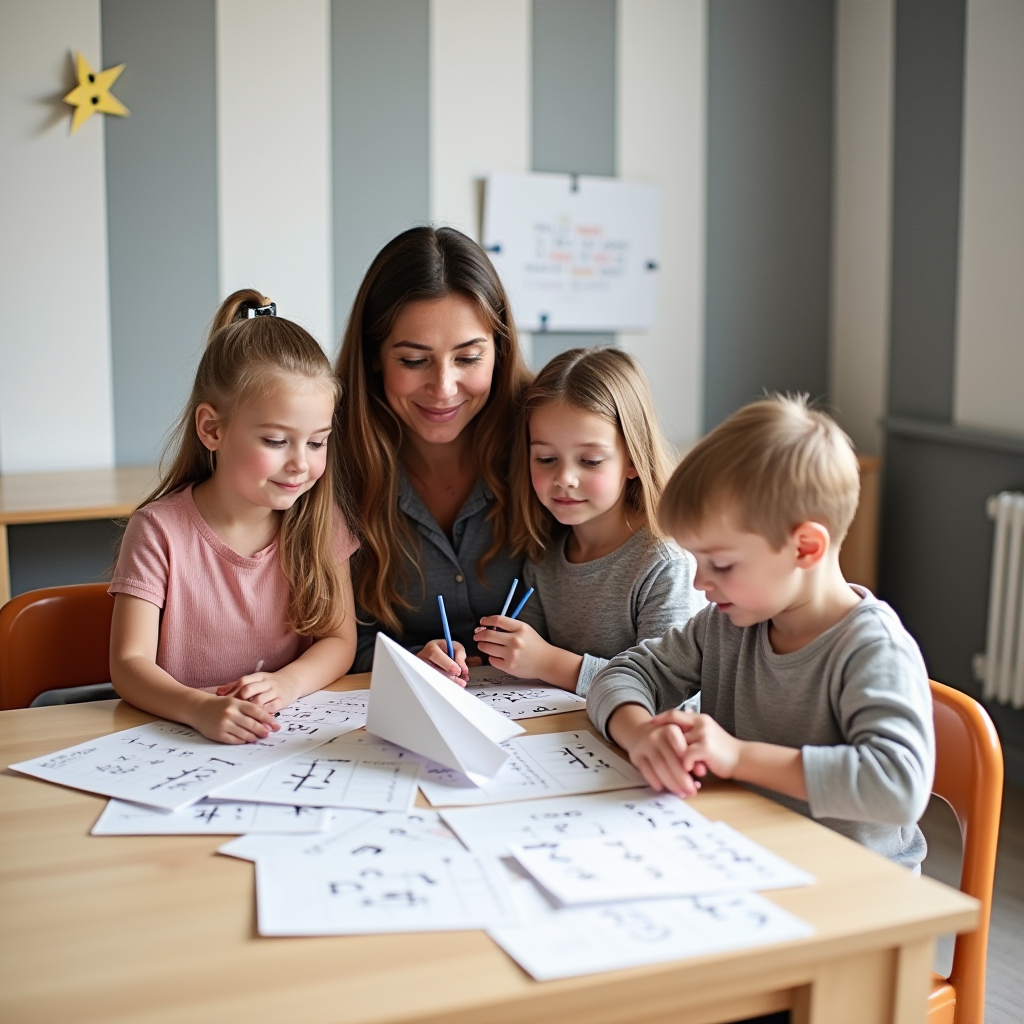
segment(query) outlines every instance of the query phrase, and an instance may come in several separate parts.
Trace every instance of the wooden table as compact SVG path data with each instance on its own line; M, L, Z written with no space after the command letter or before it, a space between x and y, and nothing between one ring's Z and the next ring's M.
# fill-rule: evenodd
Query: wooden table
M11 598L7 525L110 519L127 516L155 483L156 468L152 466L136 466L72 472L0 475L0 606Z
M87 834L105 800L4 771L0 781L0 1018L13 1024L101 1024L235 1024L415 1022L419 1024L576 1024L705 1024L793 1007L795 1024L922 1023L935 936L976 926L976 902L928 878L916 877L807 819L732 784L711 782L694 802L707 817L725 820L818 878L812 887L773 893L769 898L815 925L814 937L782 945L555 982L535 983L482 932L269 939L256 936L253 865L213 853L226 840L213 837L91 837ZM153 719L121 701L0 712L0 755L6 765ZM524 721L530 732L587 728L584 712ZM341 679L334 689L366 687L367 675Z

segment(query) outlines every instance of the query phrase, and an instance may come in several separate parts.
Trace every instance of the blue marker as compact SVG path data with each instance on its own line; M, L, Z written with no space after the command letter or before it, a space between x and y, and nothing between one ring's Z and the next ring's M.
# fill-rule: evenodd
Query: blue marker
M510 616L511 619L516 619L523 608L531 596L534 592L534 588L532 586L526 593Z
M517 578L513 580L512 584L500 613L501 617L505 615L510 604L518 584L519 580Z
M454 661L454 650L449 625L446 614L445 607L442 595L438 595L438 601L446 644L448 657Z

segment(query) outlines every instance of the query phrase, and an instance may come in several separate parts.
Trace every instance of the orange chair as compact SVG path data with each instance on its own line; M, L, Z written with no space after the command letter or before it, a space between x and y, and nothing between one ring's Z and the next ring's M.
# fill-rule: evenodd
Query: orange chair
M951 975L946 979L934 974L928 1001L928 1024L984 1024L986 957L1003 789L1003 759L999 738L989 715L977 701L953 688L931 680L936 741L936 772L933 792L948 803L956 815L964 842L960 889L979 900L982 906L977 930L956 938Z
M109 658L110 632L114 600L107 592L107 583L41 588L15 597L0 608L0 711L28 707L34 698L48 690L110 681Z

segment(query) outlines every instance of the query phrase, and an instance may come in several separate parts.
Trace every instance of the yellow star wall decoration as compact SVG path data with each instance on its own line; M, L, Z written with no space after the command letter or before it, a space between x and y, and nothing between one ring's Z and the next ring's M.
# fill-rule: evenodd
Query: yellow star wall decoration
M94 72L80 52L77 55L77 67L78 85L64 97L64 101L75 107L70 133L74 133L96 112L126 116L130 112L117 98L110 94L109 90L126 65L122 65L100 72Z

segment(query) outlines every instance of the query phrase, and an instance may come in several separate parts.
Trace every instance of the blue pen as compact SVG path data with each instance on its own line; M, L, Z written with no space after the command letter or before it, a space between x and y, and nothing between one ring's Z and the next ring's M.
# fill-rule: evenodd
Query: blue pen
M512 584L500 613L501 617L505 615L510 604L518 584L519 580L517 578L513 580Z
M511 619L516 619L534 591L534 587L530 587L526 593L510 616Z
M438 602L447 648L447 653L449 658L454 661L454 650L449 625L446 614L445 607L442 595L438 595Z

